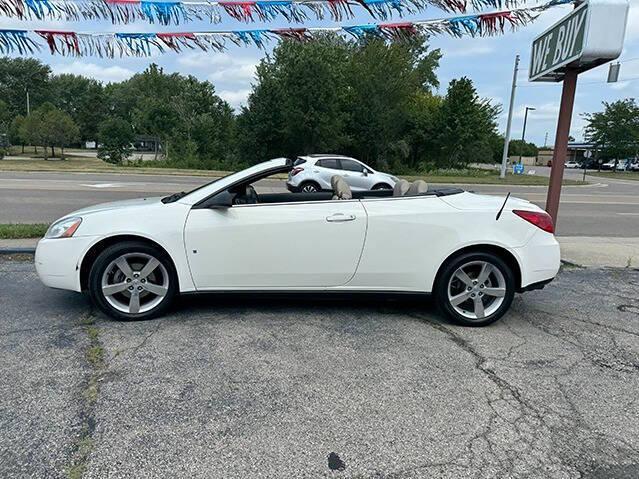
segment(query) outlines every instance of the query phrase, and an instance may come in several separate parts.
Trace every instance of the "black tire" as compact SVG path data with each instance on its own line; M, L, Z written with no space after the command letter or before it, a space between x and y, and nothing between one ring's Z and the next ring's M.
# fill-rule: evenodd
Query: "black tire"
M308 181L304 182L300 185L299 190L301 192L307 193L320 192L321 188L319 184L313 181ZM308 188L308 191L304 190Z
M384 183L379 183L381 184L376 184L372 189L373 191L378 190L389 190L393 188L389 185Z
M119 320L147 320L162 314L168 309L178 291L178 280L174 265L169 257L162 250L147 243L135 241L126 241L108 247L98 255L90 269L88 285L89 295L94 305L110 317ZM135 313L124 312L113 306L106 298L102 288L102 279L106 269L116 260L124 254L130 255L135 261L135 255L145 255L156 259L163 268L157 267L151 274L163 279L166 272L166 292L162 298L145 290L139 293L139 298L140 309L145 308L144 301L156 297L158 303L146 311ZM126 299L125 295L130 295L129 291L123 291L112 297ZM133 264L132 269L134 273L138 272ZM135 284L143 280L135 278ZM144 289L143 284L138 285ZM149 307L150 302L145 307Z
M435 303L443 314L459 324L467 326L486 326L500 319L509 309L513 300L516 287L514 272L498 255L486 252L470 252L454 257L445 264L438 277L434 290ZM488 294L478 293L486 289L474 291L481 286L475 280L480 275L474 276L473 268L481 269L481 262L487 263L498 270L501 275L500 279L496 272L491 273L487 282L491 283L488 287L493 291L505 289L503 300L500 304L492 302L501 299ZM470 318L459 312L449 299L449 286L457 291L461 288L461 293L474 296L465 302L457 305L460 309L468 308L467 315L475 315L475 309L471 312L469 306L476 307L475 301L482 301L481 311L486 305L490 313L478 319ZM465 284L456 277L451 283L451 279L460 267L470 268L467 278L472 280L471 285ZM497 283L501 279L505 287L493 287L493 283ZM483 297L477 299L475 295Z

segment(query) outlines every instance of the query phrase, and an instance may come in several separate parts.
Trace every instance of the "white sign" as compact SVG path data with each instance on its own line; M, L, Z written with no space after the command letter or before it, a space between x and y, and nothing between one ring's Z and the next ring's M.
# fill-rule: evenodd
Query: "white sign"
M529 73L529 81L562 81L566 68L573 68L583 72L614 59L621 55L626 28L629 6L628 0L590 0L582 3L563 18L533 40Z

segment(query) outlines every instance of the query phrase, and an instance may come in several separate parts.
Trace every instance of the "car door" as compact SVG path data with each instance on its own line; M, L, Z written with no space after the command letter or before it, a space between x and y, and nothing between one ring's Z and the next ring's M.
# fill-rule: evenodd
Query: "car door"
M331 178L335 175L342 175L340 168L339 160L334 158L325 158L317 161L314 166L313 173L318 176L319 182L323 189L331 190Z
M356 191L369 190L372 188L371 181L368 174L368 170L360 163L351 159L342 158L340 160L342 175L351 188Z
M192 209L187 219L184 234L186 251L193 280L198 290L231 289L296 289L332 287L345 284L354 276L364 243L367 219L365 210L358 200L336 201L323 201L268 204L237 205L219 209Z

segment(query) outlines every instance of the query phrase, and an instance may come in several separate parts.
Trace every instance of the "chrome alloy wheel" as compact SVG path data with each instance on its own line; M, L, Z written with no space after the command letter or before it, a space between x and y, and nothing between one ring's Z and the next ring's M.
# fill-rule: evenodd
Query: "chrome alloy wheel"
M161 303L169 290L169 275L166 269L159 260L149 254L141 253L126 253L113 260L104 271L101 281L101 289L105 299L109 304L120 312L132 314L144 313L151 310Z
M455 311L466 318L473 320L478 320L489 316L499 309L503 302L506 294L506 282L503 274L497 267L485 261L471 261L458 268L450 278L448 286L448 300Z
M311 184L307 184L303 186L301 190L303 192L310 193L319 191L318 190L318 189L315 185Z

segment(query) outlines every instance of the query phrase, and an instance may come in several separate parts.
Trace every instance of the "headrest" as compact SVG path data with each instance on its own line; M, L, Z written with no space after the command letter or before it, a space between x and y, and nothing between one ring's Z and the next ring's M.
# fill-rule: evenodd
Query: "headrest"
M338 175L334 175L331 179L331 184L334 194L333 199L346 200L352 199L352 192L349 186L344 179L344 178Z
M411 184L409 189L405 194L405 196L414 196L422 194L427 192L428 188L428 184L423 180L416 180Z
M401 179L395 183L393 190L393 196L396 197L400 196L404 196L408 190L410 186L409 182L403 179Z

